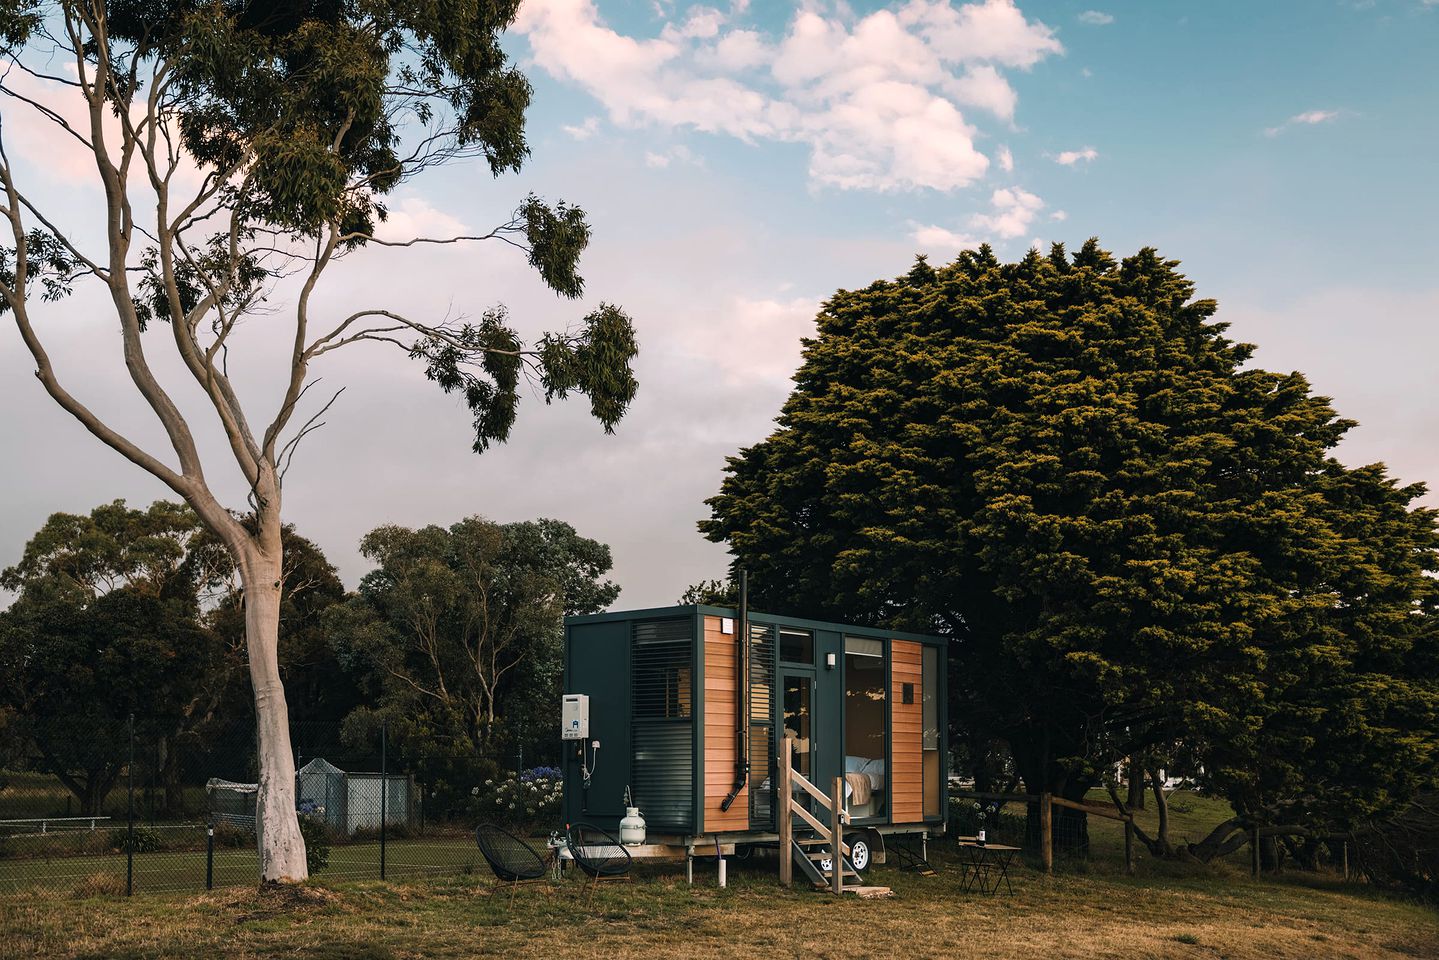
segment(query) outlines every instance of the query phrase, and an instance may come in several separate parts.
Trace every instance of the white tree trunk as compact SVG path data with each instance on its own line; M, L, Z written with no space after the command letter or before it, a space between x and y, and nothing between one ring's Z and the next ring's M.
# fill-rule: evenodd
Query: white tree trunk
M300 832L295 800L295 769L286 702L278 665L278 634L282 585L282 568L277 518L272 536L266 536L268 524L261 520L261 546L241 562L247 647L256 714L259 763L256 830L259 847L261 882L289 883L303 881L308 874L305 846Z

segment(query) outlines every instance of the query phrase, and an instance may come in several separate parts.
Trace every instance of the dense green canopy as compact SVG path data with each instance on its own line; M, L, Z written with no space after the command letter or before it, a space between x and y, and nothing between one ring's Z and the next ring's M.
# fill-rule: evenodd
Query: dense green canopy
M346 718L349 736L368 738L380 721L388 721L391 739L417 758L493 758L499 749L553 744L553 706L559 699L564 615L597 612L612 603L620 589L604 577L612 565L608 546L580 535L568 523L548 519L500 524L475 516L451 525L411 529L390 525L373 529L361 542L362 553L377 564L347 603L330 610L326 627L341 664L359 680L369 700Z
M1434 512L1413 506L1422 486L1399 487L1379 465L1349 470L1331 455L1349 426L1299 373L1274 373L1249 364L1253 347L1226 339L1213 300L1196 299L1193 284L1150 248L1118 262L1091 240L1071 258L1061 246L1004 265L985 247L937 270L921 259L904 278L837 293L825 304L774 434L735 457L702 531L730 546L764 608L950 633L956 734L975 747L1002 740L1027 784L1077 795L1123 756L1154 747L1189 757L1251 817L1345 816L1389 802L1433 774L1436 722L1432 603L1436 537Z

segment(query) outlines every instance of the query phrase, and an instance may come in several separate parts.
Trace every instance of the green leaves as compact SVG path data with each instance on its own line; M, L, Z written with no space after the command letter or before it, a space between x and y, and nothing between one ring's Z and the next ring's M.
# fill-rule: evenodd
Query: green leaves
M504 735L521 738L549 735L549 713L532 705L553 703L561 668L562 618L568 614L597 612L613 602L620 589L605 578L612 563L607 546L579 535L569 524L553 520L498 524L472 516L448 527L430 526L414 530L396 526L378 527L365 536L360 549L377 567L363 579L358 596L327 614L328 632L346 669L364 678L376 707L356 709L346 724L355 734L388 716L392 731L415 755L434 757L487 755Z
M1029 786L1059 788L1132 751L1182 744L1240 809L1343 817L1423 774L1387 772L1357 740L1346 780L1334 780L1315 730L1365 730L1371 699L1349 692L1386 676L1398 691L1433 690L1433 624L1427 606L1438 541L1432 512L1413 507L1418 488L1400 488L1378 467L1346 469L1329 454L1350 426L1301 376L1247 367L1252 347L1230 341L1178 265L1147 249L1119 262L1092 240L1071 258L1060 247L1004 265L985 247L936 270L921 260L902 279L835 294L825 305L774 434L733 459L701 530L751 571L757 605L790 613L952 632L956 723L978 741L1003 739ZM1421 695L1403 693L1409 732L1432 737L1439 723Z
M527 80L507 63L498 35L515 18L515 0L458 0L441 4L401 0L359 4L347 2L263 3L218 0L197 4L175 0L128 0L107 6L107 26L116 61L157 59L168 63L173 80L171 108L178 117L186 151L203 167L223 172L242 167L245 174L237 201L254 219L306 235L338 221L373 222L375 197L391 191L407 174L450 156L477 150L495 174L518 169L527 155L523 119L532 94ZM0 18L0 40L22 43L33 23L33 8L22 5ZM134 95L117 84L117 97Z
M547 285L561 295L573 299L582 295L584 285L576 270L579 257L589 242L590 233L584 212L576 207L568 206L562 201L552 208L532 194L520 208L519 215L523 220L529 248L529 262L541 275Z
M436 330L418 342L410 354L425 363L427 376L448 393L460 393L473 416L475 453L483 452L493 442L506 441L516 418L519 399L518 386L522 375L532 376L544 389L547 401L566 397L572 390L590 396L592 415L611 433L639 389L630 365L639 350L630 318L616 307L604 304L586 317L579 332L545 334L536 349L527 349L509 324L503 307L490 311L480 321Z

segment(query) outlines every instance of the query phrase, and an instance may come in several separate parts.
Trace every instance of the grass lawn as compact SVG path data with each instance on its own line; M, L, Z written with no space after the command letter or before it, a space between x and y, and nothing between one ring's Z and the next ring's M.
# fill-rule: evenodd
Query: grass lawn
M760 857L732 869L729 889L716 889L712 869L699 868L695 887L685 886L680 867L645 870L634 884L602 885L589 903L578 880L524 886L513 901L481 873L396 882L320 880L296 892L264 893L242 888L203 894L70 899L33 895L0 896L0 957L109 958L268 957L382 960L386 958L487 956L645 960L656 957L984 957L988 958L1145 957L1214 958L1439 957L1439 913L1378 894L1361 885L1294 875L1255 882L1230 865L1202 868L1144 861L1137 878L1127 878L1103 861L1049 878L1020 867L1013 897L963 896L952 864L939 856L940 876L929 879L879 866L867 880L894 887L893 900L837 902L827 894L779 888L774 862Z

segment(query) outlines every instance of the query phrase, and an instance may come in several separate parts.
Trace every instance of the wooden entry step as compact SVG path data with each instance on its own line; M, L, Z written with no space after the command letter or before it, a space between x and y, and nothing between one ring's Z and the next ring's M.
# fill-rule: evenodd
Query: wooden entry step
M894 896L892 889L886 886L846 886L842 891L846 894L853 894L861 899L886 899Z

